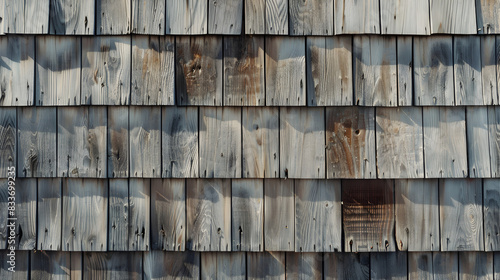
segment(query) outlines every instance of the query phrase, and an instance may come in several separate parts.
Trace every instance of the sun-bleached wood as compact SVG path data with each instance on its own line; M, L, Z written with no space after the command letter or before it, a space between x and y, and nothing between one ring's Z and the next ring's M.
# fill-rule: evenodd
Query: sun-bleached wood
M487 108L488 112L488 120L489 142L490 163L491 173L491 177L496 178L500 177L500 108L496 106L491 106Z
M166 0L165 29L166 34L179 35L207 34L208 3L208 1L200 0L188 0L184 1L174 0Z
M94 15L95 9L95 1L65 0L50 0L50 23L49 21L50 34L65 35L93 35L95 30L94 25L95 19Z
M34 34L47 34L49 30L49 20L50 0L24 0L24 33L27 34L31 33Z
M151 196L150 193L150 179L131 179L129 181L129 187L128 206L129 216L128 247L130 251L149 251L151 246L150 245L150 207Z
M380 34L380 14L379 1L375 0L347 1L343 0L334 0L334 10L335 34Z
M37 186L37 213L38 217L37 230L37 244L36 249L39 250L50 251L54 250L57 251L61 250L62 222L62 184L60 178L45 178L41 179L38 179Z
M212 252L209 252L201 254L201 279L229 279L242 280L246 279L246 253L242 252L218 252L216 253Z
M483 105L484 103L481 74L481 55L480 36L454 36L453 40L454 44L454 70L455 92L455 102L457 106L466 105Z
M500 3L496 1L484 0L476 0L476 14L477 26L478 34L496 34L500 33Z
M483 104L488 105L499 105L499 97L497 81L497 60L499 59L500 51L497 45L495 36L481 36L480 39L481 51L480 49L481 61L482 92L483 100Z
M496 179L485 179L483 182L483 195L484 199L483 203L484 213L484 225L485 247L485 251L498 251L500 247L500 237L499 233L500 223L500 180Z
M398 95L398 106L409 106L413 105L413 64L414 66L413 58L413 36L397 36L397 73Z
M110 35L129 34L131 31L131 6L132 8L131 1L133 0L96 0L95 9L95 35Z
M15 194L15 208L12 216L9 210L9 218L13 218L13 220L9 220L9 225L15 219L15 244L9 244L7 248L13 247L18 250L32 250L36 249L37 241L37 180L34 178L27 178L23 179L17 178L14 180L16 189L14 190ZM7 212L8 208L3 211ZM8 242L12 240L10 238Z
M466 107L467 145L469 173L469 177L474 178L486 178L491 177L490 158L490 150L485 148L489 146L488 114L488 107L483 107L470 106Z
M245 28L245 34L266 34L266 0L244 0L245 4L244 10Z
M108 106L107 147L107 178L127 178L129 173L129 107L125 106Z
M4 33L24 33L25 25L24 15L25 13L25 5L24 1L5 1L0 6L4 6L4 15L2 21L4 28Z
M11 170L11 167L15 167L17 162L17 157L16 153L17 147L17 121L16 108L3 108L0 111L0 160L1 158L0 167L0 178L6 178L10 176L7 172L14 172L14 176L19 171Z
M161 35L165 34L165 0L132 0L132 11L132 33L140 34Z
M82 273L84 277L81 279L140 279L143 273L143 256L142 252L85 252L83 258L83 269Z
M288 35L289 27L289 21L288 17L289 13L288 8L288 1L284 0L265 0L265 22L266 34L281 35Z
M380 2L380 8L381 34L407 35L430 35L429 5L429 1L397 0L384 0Z
M265 240L264 242L266 251L294 251L295 247L294 241L295 237L294 227L295 223L295 205L294 198L295 194L294 187L294 180L265 179L264 184L264 204L265 202L264 210L264 236Z
M146 253L145 251L143 260L144 266L143 279L156 279L163 277L177 279L199 279L200 273L200 261L201 263L200 253L191 251L181 252L166 252L158 250L152 250Z
M430 13L431 33L466 34L477 34L476 21L476 8L475 1L463 0L430 0Z
M289 35L333 35L334 31L333 24L333 0L314 0L310 1L296 0L289 0Z
M233 0L231 1L208 1L209 5L208 10L208 34L225 34L238 35L242 33L243 12L244 0Z
M107 251L129 251L129 225L130 221L129 208L129 179L109 179L109 191L108 224L108 246Z

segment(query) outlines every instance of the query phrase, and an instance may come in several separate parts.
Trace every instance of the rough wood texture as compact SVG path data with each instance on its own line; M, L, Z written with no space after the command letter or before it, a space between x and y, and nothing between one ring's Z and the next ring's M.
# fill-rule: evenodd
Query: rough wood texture
M326 142L327 164L327 178L376 178L375 133L375 126L374 122L375 116L373 108L351 107L347 108L326 108Z
M496 1L484 0L476 0L476 12L477 26L478 34L496 34L500 33L500 3Z
M322 279L323 270L322 253L292 253L288 252L286 255L286 279L296 280L303 279Z
M480 52L481 56L481 66L482 88L483 104L488 105L499 105L499 96L497 82L497 65L496 63L499 58L500 53L497 45L495 36L481 36L480 39L481 48Z
M49 20L50 0L24 0L24 33L29 34L29 33L36 34L47 34L49 30Z
M266 179L264 183L265 206L264 207L264 225L265 251L294 251L295 246L294 241L295 235L294 231L295 219L294 184L294 180Z
M421 279L430 280L434 279L433 269L432 254L431 252L412 252L408 254L408 279L412 280L417 279Z
M7 251L4 251L0 256L0 263L2 264L0 268L0 278L8 280L20 280L29 279L29 255L29 251L15 251L16 264L14 273L9 270L10 265L8 262L11 258L7 254L11 252Z
M245 28L245 34L266 34L266 0L244 0L245 4L244 10Z
M224 38L224 105L231 106L263 106L265 102L264 57L264 37L256 36L228 36Z
M355 36L353 42L353 54L354 84L355 104L363 106L397 106L398 103L397 98L397 64L396 37L364 36Z
M198 146L198 108L194 107L162 107L162 156L163 172L162 177L182 178L187 177L189 178L198 177L199 172L198 159L199 161Z
M473 279L484 280L493 279L493 270L494 272L493 263L493 253L479 252L458 252L459 266L459 279Z
M481 180L477 179L441 179L439 183L440 224L441 246L441 251L484 251L484 246L483 235L482 184Z
M61 250L62 218L62 187L60 178L48 178L46 179L38 179L38 187L37 212L38 216L37 237L37 245L36 249L41 250L54 250L58 251Z
M279 160L280 156L279 143L279 108L265 107L253 108L252 107L242 108L242 160L243 178L279 178Z
M223 252L225 253L205 253L201 254L201 264L202 268L201 273L201 279L231 279L242 280L246 279L246 254L242 252L233 252L229 253Z
M499 177L500 173L500 108L496 106L488 107L488 119L489 141L490 164L491 172L491 176L495 178Z
M90 179L69 179L63 179L63 203L62 210L63 214L62 225L62 251L107 251L107 235L108 197L108 184L107 180Z
M261 253L247 253L247 276L249 280L265 279L272 280L285 280L285 252L263 252Z
M17 141L16 142L17 136L16 134L17 126L16 108L3 108L0 111L0 172L0 178L7 178L11 167L15 168L17 161L16 153ZM17 174L19 171L14 172Z
M484 178L491 177L490 160L490 153L488 148L489 144L488 138L489 134L488 127L488 107L475 107L471 106L466 108L467 139L468 162L469 170L469 177L474 178Z
M431 106L442 105L455 105L453 71L453 59L452 36L429 36L427 37L413 37L413 44L414 66L414 95L415 105Z
M141 34L150 34L161 35L165 34L165 0L132 0L132 33Z
M481 55L480 36L454 36L454 70L455 92L455 99L456 105L484 105L481 73Z
M500 237L499 233L500 223L500 180L496 179L485 179L483 187L483 195L484 199L483 203L484 207L484 225L485 247L485 251L499 251L500 247Z
M108 231L108 246L107 251L129 251L129 226L131 219L129 213L129 181L126 179L109 179L109 204Z
M335 30L335 34L380 34L380 14L379 1L375 0L350 1L340 0L334 0L334 10Z
M398 106L409 106L413 105L413 64L414 66L413 57L413 37L409 36L398 36L397 39L397 73L398 95Z
M129 34L131 31L131 0L96 0L95 9L96 20L95 27L96 31L96 35L108 35Z
M395 226L396 242L397 246L400 251L418 251L423 252L436 251L440 251L439 213L439 209L438 180L395 180Z
M7 227L9 222L9 213L4 209L8 209L8 202L10 195L9 190L8 179L2 178L0 181L0 208L4 210L0 217L0 248L3 250L8 248L8 238L10 234L10 229L12 228ZM5 255L7 254L2 254Z
M81 103L89 105L128 105L130 101L131 69L131 40L130 36L104 36L100 37L82 37L82 86Z
M56 108L32 107L22 107L17 109L21 117L18 121L18 145L17 156L18 160L17 165L17 177L56 177L56 140L57 136L56 131L57 125L56 112Z
M387 180L362 180L354 181L345 179L342 183L343 219L343 227L345 238L344 248L346 252L359 252L396 251L396 244L394 238L394 190L393 181Z
M393 280L402 279L407 279L407 252L392 252L388 253L384 253L374 253L370 255L370 273L371 279L395 279Z
M61 252L39 251L32 251L30 255L31 255L30 269L30 275L32 279L48 279L67 280L71 279L70 271L71 267L70 260L70 252Z
M289 24L290 28L289 33L291 35L333 35L334 31L333 24L333 0L314 0L310 1L296 0L291 0L289 3Z
M459 270L458 261L458 253L454 252L438 252L440 253L435 252L433 255L433 266L434 278L435 280L454 279L458 279L458 268Z
M166 34L179 35L207 34L207 29L208 1L198 0L189 0L185 1L171 0L166 0L165 28Z
M108 113L107 146L107 178L127 178L129 173L129 107L123 106L108 106Z
M265 21L266 34L283 35L288 35L289 28L288 19L288 1L284 0L266 0L265 5L266 12L265 13Z
M81 45L79 37L63 36L41 36L36 38L36 87L35 91L36 95L36 105L41 106L45 106L80 105L80 79L81 57L80 51Z
M24 33L25 25L24 15L25 13L24 1L5 1L0 6L4 6L4 16L2 22L5 20L4 24L4 33Z
M71 269L70 271L71 279L82 279L83 269L83 252L70 252L70 265Z
M430 11L431 33L440 33L463 34L477 34L476 22L475 1L461 0L430 0Z
M376 138L377 168L378 178L424 178L423 132L422 125L422 109L417 107L400 107L398 108L376 108Z
M128 199L129 207L128 206L129 214L129 232L128 236L129 250L134 251L150 251L150 203L151 199L150 190L150 179L130 179L129 184L129 201Z
M304 37L288 37L268 36L265 43L266 53L265 63L266 67L265 71L266 79L266 105L271 106L302 106L306 105L306 99L305 46Z
M22 179L16 178L15 205L15 215L14 215L16 226L16 239L15 248L18 250L32 250L36 249L37 241L37 180L32 178L26 179ZM10 211L9 216L10 218Z
M305 108L283 107L280 112L280 178L325 178L325 137L324 108Z
M187 233L186 249L196 251L231 251L231 182L227 179L188 179L186 184L187 194L186 205L187 209L186 213Z
M237 107L200 107L199 116L199 151L200 177L205 178L241 178L241 120L241 109Z
M155 251L145 252L144 255L144 270L143 279L199 279L200 275L200 253L187 251L185 252L164 252L156 250Z
M333 252L341 251L342 245L341 235L342 235L340 224L342 224L341 195L341 187L340 180L298 180L295 185L295 252Z
M174 72L175 68L174 37L159 36L132 36L132 66L131 105L174 105L174 83L175 77Z
M176 97L177 105L222 106L222 96L223 86L222 81L223 77L222 56L222 37L218 36L187 36L183 37L176 37Z
M243 10L244 0L234 0L230 1L208 1L209 5L208 10L208 34L227 34L236 35L241 34L243 21Z
M49 21L50 34L65 35L93 35L95 30L94 25L95 17L94 19L95 5L95 1L65 0L50 0L50 23Z
M430 35L429 6L429 1L423 1L420 2L411 0L384 0L380 2L380 10L381 32L382 34L409 35Z
M497 280L500 276L500 252L495 252L494 255L494 276Z
M32 36L22 36L11 35L7 36L0 36L0 58L2 62L0 65L0 106L30 106L34 104L35 72L35 38ZM6 3L11 4L18 1L7 1Z
M352 38L349 36L338 36L334 37L307 37L307 61L306 65L307 83L307 102L308 106L336 106L353 105L353 92L352 49Z
M87 280L90 279L141 279L143 269L142 252L89 252L84 253L83 268L83 279Z
M333 280L350 279L364 280L368 280L370 275L370 257L369 253L324 253L324 275L325 279Z
M423 107L424 152L425 178L468 177L467 158L467 152L465 118L465 107Z

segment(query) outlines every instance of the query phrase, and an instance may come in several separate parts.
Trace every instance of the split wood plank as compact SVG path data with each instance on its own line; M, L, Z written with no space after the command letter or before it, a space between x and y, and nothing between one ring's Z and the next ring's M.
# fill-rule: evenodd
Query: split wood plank
M407 279L407 252L402 252L398 251L396 252L383 252L385 253L378 252L370 254L370 279L389 279L400 280Z
M10 108L3 108L0 111L0 172L0 178L6 178L10 175L7 173L14 171L16 175L19 171L11 170L11 166L15 168L17 161L16 153L17 147L17 124L16 107Z
M481 57L481 66L482 88L483 104L488 105L499 105L499 94L497 88L497 67L496 63L499 58L500 53L497 45L495 36L481 36L480 39L481 51L480 49Z
M95 35L110 35L129 34L131 31L131 0L96 0L95 9L95 16L96 14L95 23Z
M290 26L289 35L303 35L305 36L310 35L334 35L333 8L333 0L314 0L310 1L296 0L289 0L289 28Z
M323 253L300 253L286 252L286 279L296 280L303 279L322 279L323 269Z
M455 92L455 101L456 105L484 105L481 72L481 55L480 36L454 36L454 70Z
M466 129L465 122L465 107L423 107L424 153L425 178L439 178L468 177L467 158Z
M24 0L24 34L47 34L49 30L49 20L50 0Z
M489 146L488 136L489 138L488 121L488 107L470 106L466 107L467 141L468 160L469 172L469 177L474 178L484 178L491 177L490 158L489 149L485 148Z
M458 279L458 268L459 270L458 261L458 252L433 252L433 270L434 278L432 278L436 280L453 279Z
M50 23L49 21L50 34L65 35L93 35L95 30L94 26L95 16L94 18L95 6L95 1L64 0L50 0Z
M34 105L35 71L35 36L26 36L10 35L8 36L0 36L0 58L2 62L0 65L0 106L30 106ZM7 1L8 5L13 5L13 3L19 1Z
M493 253L481 252L458 252L459 266L459 279L473 279L484 280L493 279Z
M334 10L335 30L335 34L380 34L380 14L379 1L375 0L350 1L340 0L334 0Z
M62 221L62 235L63 251L107 251L107 231L108 209L108 184L107 180L91 179L79 179L65 178L63 181L63 204L62 209L64 214Z
M10 215L11 212L9 210L9 217L15 218L16 231L15 248L18 250L32 250L36 249L37 239L37 180L33 178L22 179L18 178L15 181L16 185L15 196L15 207L14 216Z
M266 12L265 15L265 21L266 34L279 35L288 35L289 29L289 23L288 15L289 17L288 4L288 0L266 0L265 3Z
M433 106L440 105L455 105L453 71L453 48L451 36L424 36L413 38L414 70L414 93L415 105L424 106L429 105Z
M496 1L482 0L477 0L475 6L476 10L476 14L477 26L478 34L496 34L500 33L500 3Z
M131 105L174 105L174 83L175 77L174 38L169 36L143 36L137 35L132 37L132 68Z
M151 280L154 279L200 279L200 253L188 251L184 252L165 252L158 250L153 250L144 253L144 268L143 279Z
M175 86L176 90L176 99L177 105L218 106L222 105L223 80L222 36L185 36L183 37L176 37L176 82Z
M266 90L266 105L271 106L306 106L306 77L305 41L305 37L289 37L267 36L265 44L266 52L265 60Z
M209 5L208 10L208 34L219 34L238 35L242 33L243 10L244 0L233 0L231 1L208 1Z
M71 272L70 252L65 252L57 251L59 252L43 251L32 251L30 255L30 275L32 279L48 279L67 280L71 280L70 270Z
M354 36L353 45L353 59L354 79L355 89L354 87L355 104L363 106L397 106L398 103L397 98L397 64L396 37L390 36Z
M244 107L242 110L242 160L243 178L279 178L279 160L280 156L279 141L279 108L275 107Z
M463 0L430 0L430 13L431 33L466 34L477 34L476 21L476 8L475 1Z
M185 181L180 179L151 179L151 250L176 251L185 251L186 221L186 200Z
M344 106L353 104L353 91L352 48L352 37L348 36L337 36L333 37L307 37L307 61L306 65L307 83L307 102L308 106Z
M83 279L87 280L90 279L141 279L143 272L143 261L142 252L86 252L84 255Z
M242 142L241 131L241 108L237 107L200 107L199 112L199 151L200 177L205 178L241 178L241 146Z
M498 251L500 247L500 236L499 232L500 224L500 181L497 179L485 179L483 187L483 195L484 199L483 203L484 209L484 225L485 247L485 251Z
M127 178L129 173L129 107L125 106L108 106L108 118L107 141L107 178Z
M344 180L342 184L343 218L343 227L345 239L345 243L344 247L346 252L371 252L396 251L396 246L394 236L394 186L392 180Z
M131 40L130 36L91 36L82 38L82 53L81 86L82 90L81 103L89 105L128 105L130 101L131 71Z
M264 242L266 251L294 251L295 245L295 202L294 198L295 194L294 187L294 180L265 179L264 184L264 210L264 236L265 240Z
M376 108L376 140L377 168L378 178L424 178L423 132L422 125L422 109L418 107L381 108Z
M4 16L2 21L4 26L4 33L18 33L20 34L24 33L25 27L25 22L24 18L25 14L25 1L4 1L1 6L4 6Z
M398 95L398 106L413 106L413 64L414 66L413 57L413 37L409 36L397 36L397 73Z
M488 120L489 142L490 163L491 171L491 177L496 178L500 177L500 109L496 106L488 106Z
M11 254L11 251L3 251L0 257L0 263L2 264L0 267L0 278L7 280L20 280L29 279L29 275L30 251L14 251L15 257L15 265L14 272L10 271L11 264L9 264L10 258L11 257L7 254ZM10 0L6 2L11 2Z
M187 209L186 213L187 233L186 249L194 251L231 251L231 183L229 179L188 179L186 183L187 195L186 205Z
M247 276L249 280L265 279L272 280L285 280L285 252L266 252L252 253L248 252L247 255Z
M150 178L161 177L161 108L157 106L152 107L148 106L132 106L129 110L129 122L130 144L130 177L139 177Z
M436 251L440 251L439 213L439 195L438 180L395 180L395 226L396 242L397 246L400 251L423 252Z
M265 34L267 29L266 28L266 0L244 0L245 4L244 10L245 28L245 34Z
M375 131L375 119L374 108L353 107L337 108L326 108L326 139L327 143L326 147L327 159L327 178L376 178L376 169L375 140L376 136Z
M432 280L434 279L433 268L433 261L431 252L408 252L408 279L411 280L419 279Z
M409 35L430 35L429 5L428 1L419 2L410 0L398 1L400 0L391 0L387 1L380 1L381 34Z
M246 277L246 253L242 252L218 252L216 253L214 252L206 253L201 254L201 264L202 268L201 273L201 279L229 279L244 280Z
M325 279L337 280L346 279L368 280L370 275L370 257L369 253L324 253L324 275Z
M479 179L441 179L439 183L440 219L441 251L484 251L483 228L483 206L482 181Z
M150 251L150 205L151 197L150 193L151 187L150 179L139 179L131 178L129 181L129 196L128 200L129 222L128 240L129 246L129 251Z
M163 172L162 177L183 178L185 177L192 178L198 177L199 172L198 159L199 161L198 146L198 108L194 107L162 107L162 156Z
M166 0L165 28L166 34L179 35L184 35L207 34L208 1L200 0L188 0L184 1L172 0Z
M145 0L132 0L132 33L140 34L161 35L165 34L165 0L155 0L151 1Z
M264 37L258 36L228 36L224 38L224 106L264 106L265 102L264 58Z
M18 160L17 169L17 177L56 177L56 149L57 144L56 140L57 136L57 131L56 107L20 107L18 110L20 117L18 121L18 147L17 156Z
M80 94L81 46L81 38L74 36L40 36L36 38L36 87L35 91L36 95L36 105L45 106L80 105Z
M131 221L129 214L129 181L126 179L109 179L109 205L108 209L109 213L107 230L108 234L108 246L107 251L129 251L129 225Z
M62 183L60 178L47 178L43 179L38 179L38 188L37 211L38 218L37 235L37 245L36 249L45 251L50 250L60 251L62 249L61 245L62 225Z

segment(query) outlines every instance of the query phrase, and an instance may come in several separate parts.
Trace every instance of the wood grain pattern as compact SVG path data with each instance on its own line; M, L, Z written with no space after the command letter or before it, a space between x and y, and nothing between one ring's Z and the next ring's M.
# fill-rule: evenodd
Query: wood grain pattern
M96 35L108 35L129 34L131 31L131 0L96 0L95 9L95 16L96 14L95 23Z
M455 99L456 105L484 105L481 73L481 55L480 36L454 36L454 70L455 92Z
M296 0L291 0L289 3L289 35L333 35L334 31L333 24L333 0L314 0L310 1Z
M484 225L485 247L485 251L498 251L500 247L500 237L499 233L500 223L500 181L497 179L485 179L483 183L483 195L484 199L483 203L484 209Z
M49 20L50 0L24 0L24 34L47 34L49 30Z
M370 254L370 279L391 279L398 280L407 279L407 252L401 252L394 252L386 253L388 252L380 253L381 252Z
M152 1L142 0L132 0L132 33L141 34L150 34L161 35L165 34L165 0L156 0Z
M25 15L24 8L24 1L7 1L1 6L4 6L4 15L3 19L5 19L4 28L4 33L24 33L25 26L24 13Z
M434 279L433 268L433 261L431 252L408 252L408 280L421 279L430 280Z
M8 179L2 178L0 181L0 208L4 210L0 217L0 248L3 250L8 248L8 240L10 233L10 227L8 227L8 221L9 216L8 209L8 202L10 195L9 190ZM11 189L10 191L12 191L12 187ZM1 272L1 267L0 270Z
M499 104L499 96L497 82L497 65L496 63L499 58L500 50L497 46L495 36L481 36L480 39L481 51L480 49L481 57L481 66L482 88L483 104L488 105L495 105Z
M154 250L144 253L144 270L143 279L200 279L200 262L201 264L200 253L188 251L184 252L164 252L157 250Z
M70 252L33 251L30 254L31 263L30 261L30 276L34 279L48 279L67 280L71 279L70 271L71 267L70 258Z
M478 34L496 34L500 33L500 5L497 1L481 0L476 1L475 8Z
M165 28L166 34L179 35L207 34L208 1L196 0L188 0L184 1L172 0L166 0Z
M128 201L129 219L129 229L128 236L129 250L134 251L150 251L150 214L151 186L150 179L129 179L129 197Z
M242 280L246 279L246 254L242 252L220 252L216 253L210 252L212 253L205 253L201 254L201 264L202 268L201 273L201 279L231 279Z
M174 95L175 65L174 38L164 36L160 37L154 36L132 36L132 66L131 105L174 105Z
M347 108L326 108L326 142L327 164L327 178L376 178L375 133L375 116L373 108L351 107Z
M477 34L476 22L475 1L459 0L430 0L430 11L431 33L471 34Z
M141 279L143 271L143 260L141 252L84 252L83 269L83 280L94 279Z
M264 184L264 205L264 236L265 240L264 242L266 251L294 251L295 245L294 241L295 237L294 229L295 221L294 180L265 179Z
M458 268L459 270L458 261L458 253L454 252L433 252L433 271L435 280L454 279L458 279Z
M244 0L245 5L244 9L245 29L245 34L266 34L266 0Z
M10 256L6 255L11 252L3 251L6 253L1 254L0 259L0 263L2 264L0 268L0 278L8 280L20 280L29 279L29 255L30 255L29 251L15 251L16 265L14 273L8 269L11 265L7 262L10 261Z
M490 158L490 152L486 148L489 144L488 138L489 134L488 125L488 107L479 107L471 106L466 108L467 141L468 162L469 170L469 177L474 178L484 178L491 177Z
M491 177L498 178L500 175L500 109L495 106L489 106L488 109L488 120L489 142L490 163L491 173Z
M264 279L275 280L285 280L285 252L261 252L259 253L247 253L247 278L250 280Z
M15 248L18 250L31 250L36 249L37 239L37 183L36 179L32 178L21 179L17 178L15 181L17 187L15 193L15 214L13 218L15 218L16 231Z
M334 0L334 10L335 30L335 34L380 34L380 14L379 1L373 0L352 1L338 0Z
M107 178L115 178L119 177L124 178L128 177L129 171L129 107L123 106L108 106L108 118L107 141Z
M307 46L306 62L307 88L307 102L308 106L336 106L353 105L353 98L352 41L352 37L348 36L337 36L333 37L308 37L306 42Z
M380 16L381 32L382 34L409 35L430 35L429 5L429 1L418 2L410 0L399 1L397 0L390 0L388 1L380 1Z
M17 137L16 133L17 127L17 123L16 108L12 107L13 108L3 108L0 111L0 160L1 158L0 167L0 178L8 178L9 167L15 167L17 162L16 152L17 148Z
M495 252L494 255L494 277L496 278L500 277L500 254L499 252Z
M62 220L62 184L60 178L48 178L44 179L38 179L37 212L38 217L37 234L37 244L36 249L41 250L53 250L57 251L61 250Z
M126 179L109 179L109 190L108 225L107 229L108 235L108 246L107 251L129 251L129 231L131 220L129 213L129 181Z
M479 252L458 252L459 266L459 279L480 279L482 280L493 279L493 253Z
M82 277L83 273L83 252L70 252L70 268L71 266L70 274L72 279L75 279L80 280L84 277Z
M302 106L306 105L306 100L305 47L305 37L289 37L267 36L265 44L266 54L265 58L266 92L266 106Z
M243 21L243 10L244 0L235 0L231 1L208 1L209 5L208 10L208 34L227 34L236 35L241 34Z
M398 106L409 106L413 105L413 98L414 94L413 89L413 69L414 65L413 58L413 36L397 36L397 73L398 95Z
M298 280L299 279L322 279L323 264L322 259L322 253L296 253L286 252L286 279Z
M94 18L95 6L95 1L62 0L50 0L50 23L49 21L50 34L65 35L93 35L95 30L94 26L95 16Z
M325 279L334 280L347 279L368 280L370 275L370 257L369 253L324 253L324 275Z
M265 5L266 10L265 17L265 21L266 34L281 35L288 35L289 24L288 15L289 15L288 10L288 1L284 0L266 0Z

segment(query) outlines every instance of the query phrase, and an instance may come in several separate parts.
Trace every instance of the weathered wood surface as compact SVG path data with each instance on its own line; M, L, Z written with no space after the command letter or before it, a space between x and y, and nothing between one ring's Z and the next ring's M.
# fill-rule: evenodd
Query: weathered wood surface
M185 251L185 246L186 226L185 181L178 179L151 179L151 250L178 251Z
M395 180L395 223L396 245L400 251L417 251L421 252L440 251L439 212L439 195L438 180Z
M396 37L384 37L371 35L373 36L355 36L353 42L353 54L354 96L356 105L367 106L397 106L398 103L397 98L397 66Z
M11 265L7 262L10 260L10 256L6 255L11 251L2 251L2 254L0 254L0 263L2 264L0 267L0 278L7 280L22 280L29 279L29 255L30 255L29 251L16 251L15 254L15 272L8 270Z
M166 0L165 28L166 34L179 35L207 34L208 1L196 0L179 1L177 0Z
M237 35L241 34L242 30L243 18L243 12L244 0L234 0L230 1L208 1L209 5L208 10L208 34L224 34Z
M222 98L223 84L222 37L218 36L185 36L183 37L176 37L176 78L175 83L176 93L176 101L177 105L222 106Z
M322 253L294 253L286 252L286 279L296 280L303 279L322 279L323 270Z
M130 103L131 69L131 40L130 36L96 36L92 37L82 37L82 67L81 72L82 78L81 87L82 91L81 100L81 104L94 105L127 105Z
M294 241L295 237L294 227L295 223L294 180L266 179L264 182L264 204L265 202L264 210L264 236L265 240L264 242L266 251L294 251L295 245Z
M94 177L105 178L107 173L106 168L106 162L107 112L106 107L58 107L57 112L58 131L57 140L57 175L61 177Z
M459 266L459 279L475 279L482 280L493 279L493 253L479 252L458 252Z
M433 264L434 280L454 279L458 279L458 268L459 270L458 261L458 253L454 252L434 252L433 255Z
M37 213L38 217L37 232L37 245L36 249L45 251L50 250L54 250L58 251L61 250L62 218L62 184L60 178L47 178L45 179L38 179Z
M231 201L232 247L233 251L264 251L264 246L263 230L264 222L264 197L263 180L255 179L232 179Z
M265 0L265 22L266 34L281 35L288 35L289 29L289 21L288 17L289 13L288 8L288 1L284 0Z
M490 164L491 172L491 176L495 178L500 176L500 109L496 106L489 106L488 109L488 120L489 142Z
M224 106L265 106L264 56L264 37L258 36L228 36L224 38Z
M401 1L397 0L384 0L380 2L380 15L381 33L384 34L409 35L430 35L429 5L429 1L421 1L421 2L410 0L405 0Z
M241 109L237 107L200 107L199 112L199 173L201 178L241 178L241 146L242 142L241 129Z
M126 179L109 179L109 198L108 229L108 246L107 251L129 251L129 225L131 221L129 213L129 181Z
M326 142L327 164L327 178L376 178L376 173L375 124L374 122L375 116L373 108L351 107L347 108L326 108Z
M79 37L65 36L39 36L36 40L36 87L35 91L36 95L36 105L41 106L45 106L80 105L80 96L81 40Z
M25 5L24 1L6 1L0 6L4 6L4 16L2 21L4 26L4 33L24 33L25 25L24 15L25 13Z
M469 170L469 177L474 178L484 178L491 177L490 160L490 150L485 148L489 146L488 113L488 107L481 107L471 106L466 108L467 139L468 162Z
M266 0L244 0L245 7L244 8L245 30L245 34L266 34Z
M475 1L461 0L430 0L430 11L431 33L440 33L463 34L477 34L476 21L476 8Z
M394 188L393 181L389 180L359 180L357 181L347 180L342 181L343 221L343 227L345 239L344 248L346 252L357 252L396 251L396 244L394 238Z
M30 275L31 279L46 279L69 280L71 279L70 270L71 270L70 255L72 253L66 252L32 251L30 255Z
M143 272L142 252L84 252L83 269L83 279L141 279Z
M62 251L107 251L107 245L108 194L108 184L107 180L91 179L79 179L65 178L63 181L63 199L62 211L63 215L62 224Z
M285 252L262 252L260 253L247 253L247 278L250 280L264 279L275 280L285 280Z
M466 129L465 124L465 107L423 107L424 152L425 178L432 178L468 177L467 158Z
M488 105L499 105L499 97L497 81L497 61L500 57L499 58L500 53L497 45L495 36L481 36L480 39L481 51L480 49L481 61L482 92L483 100L483 104Z
M335 30L335 34L380 34L380 14L379 1L375 0L350 1L340 0L334 0L334 10Z
M341 199L341 187L340 180L297 180L295 186L295 252L336 252L342 250L341 229L342 220Z
M500 180L496 179L485 179L483 183L483 195L484 199L483 203L484 215L484 227L485 247L485 251L499 251L500 247L500 236L499 232L500 228Z
M431 106L442 105L455 105L453 71L453 48L451 36L426 36L422 37L413 37L413 44L414 66L414 95L415 105Z
M231 182L227 179L201 179L197 180L191 179L186 180L186 192L187 196L186 205L187 208L186 215L187 232L186 249L196 251L231 251Z
M324 253L324 275L325 279L333 280L350 279L368 280L370 275L370 257L369 253Z
M440 224L441 244L441 251L484 251L483 226L483 208L482 183L480 179L441 179L439 183Z
M308 37L307 40L306 72L307 78L307 102L308 106L341 106L353 104L353 91L352 48L352 38L349 36L336 36L334 37Z
M70 271L71 279L83 279L82 274L83 276L83 252L70 252L70 265L71 269Z
M165 34L165 0L155 0L151 1L145 0L132 0L132 33L141 34L161 35Z
M160 107L143 107L135 106L129 108L129 122L130 144L130 177L141 177L148 178L161 177L161 112Z
M132 36L132 66L131 105L174 105L174 97L175 63L174 38L167 36Z
M324 108L309 108L285 107L280 109L280 178L325 178L325 137Z
M246 254L242 252L237 252L209 253L208 252L201 254L201 279L231 279L242 280L246 279Z
M200 253L188 251L184 252L164 252L157 250L153 251L147 252L144 253L144 268L143 279L199 279L200 275Z
M265 44L266 52L265 60L266 90L266 105L271 106L302 106L306 105L306 69L305 46L304 37L289 37L267 36ZM274 1L267 1L268 4Z
M408 254L408 279L412 280L419 279L431 280L434 279L433 268L433 260L431 252L412 252Z
M128 202L129 218L128 247L130 251L150 251L150 204L151 198L150 189L151 191L150 183L150 179L129 179L129 197Z
M399 252L394 252L386 253L388 252L380 253L381 252L370 254L370 279L395 279L393 280L401 279L399 280L407 279L407 252Z
M333 16L333 0L314 0L310 1L296 0L289 0L289 35L334 35Z
M0 65L0 106L30 106L34 104L35 72L35 38L32 36L22 36L11 35L7 36L0 36L0 58L2 62ZM6 1L10 5L18 1Z
M397 36L397 73L398 95L398 106L409 106L413 105L413 69L414 65L413 58L413 37L409 36Z
M498 279L500 276L500 252L495 252L494 255L494 275L495 279Z
M129 34L131 31L131 0L97 0L95 6L95 35L108 35Z
M257 108L247 107L242 109L242 162L243 178L277 178L280 176L279 171L279 160L280 156L279 141L279 108L274 107L261 107Z
M475 5L476 11L477 28L478 34L496 34L500 33L500 3L496 1L482 0L478 0Z
M199 162L198 145L198 108L194 107L162 107L162 156L163 172L162 177L173 178L198 177L199 171L198 160Z
M0 172L0 178L7 178L11 167L15 168L17 161L16 151L17 149L17 132L16 134L17 127L17 123L16 108L12 107L13 108L3 108L0 111ZM19 171L15 172L16 175Z
M455 101L456 105L484 105L481 72L481 55L480 36L454 36L453 40L454 44L454 70L455 92Z
M16 231L15 248L18 250L31 250L36 249L37 241L37 180L33 178L19 179L18 177L15 181L16 185L15 198L15 215L14 215L16 227ZM10 211L9 216L10 218Z
M93 35L95 30L94 26L95 16L94 18L95 6L95 1L65 0L50 0L50 23L49 21L50 34L65 35Z
M400 107L398 108L376 108L376 140L377 168L378 178L424 178L423 132L422 125L422 109L417 107Z
M129 107L123 106L109 106L108 111L107 145L107 178L127 178L129 173Z
M49 30L49 20L50 0L24 0L24 33L29 34L29 33L36 34L47 34Z

